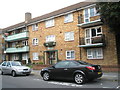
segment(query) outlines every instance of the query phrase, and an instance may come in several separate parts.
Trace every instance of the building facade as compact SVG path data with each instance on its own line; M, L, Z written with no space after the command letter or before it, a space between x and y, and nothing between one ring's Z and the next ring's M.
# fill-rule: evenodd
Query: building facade
M28 64L29 60L32 63L37 63L50 64L54 64L61 60L81 60L89 62L94 64L107 65L116 65L118 64L116 48L115 37L113 33L109 32L109 27L105 26L101 21L99 12L98 14L95 7L96 4L92 2L80 2L80 3L66 7L56 11L46 14L42 16L38 17L32 19L30 13L27 13L24 22L8 27L2 30L7 30L7 35L5 39L6 43L6 48L5 52L6 56L6 60L18 60Z

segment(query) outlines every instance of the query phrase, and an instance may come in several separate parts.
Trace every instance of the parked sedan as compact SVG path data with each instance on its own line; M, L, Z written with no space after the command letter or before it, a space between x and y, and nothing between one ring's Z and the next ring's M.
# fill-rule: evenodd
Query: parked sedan
M78 84L82 84L89 80L90 80L90 81L101 77L102 75L102 71L100 65L95 65L87 63L82 61L72 60L67 60L59 62L58 63L50 67L45 68L41 70L41 73L40 73L43 78L43 80L47 81L51 79L61 79L66 80L64 79L69 80L73 80Z
M30 75L31 71L31 69L30 68L26 66L22 66L20 62L16 61L4 61L1 65L1 72L2 76L4 74L10 74L14 77L17 75Z

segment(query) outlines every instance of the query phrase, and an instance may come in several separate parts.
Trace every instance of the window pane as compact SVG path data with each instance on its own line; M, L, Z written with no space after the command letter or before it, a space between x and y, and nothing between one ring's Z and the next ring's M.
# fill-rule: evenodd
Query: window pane
M60 62L56 64L55 67L56 68L64 68L68 66L69 62Z
M88 18L89 16L88 9L85 9L85 18Z
M92 31L92 37L96 36L96 29L91 29Z
M95 14L94 9L95 8L90 8L90 15L91 17L94 16L94 12Z
M71 51L71 59L74 59L75 58L74 51Z

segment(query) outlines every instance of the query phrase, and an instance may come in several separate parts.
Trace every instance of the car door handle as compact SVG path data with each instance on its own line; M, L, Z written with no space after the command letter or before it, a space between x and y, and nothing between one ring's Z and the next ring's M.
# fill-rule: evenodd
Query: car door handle
M63 70L69 70L67 68Z

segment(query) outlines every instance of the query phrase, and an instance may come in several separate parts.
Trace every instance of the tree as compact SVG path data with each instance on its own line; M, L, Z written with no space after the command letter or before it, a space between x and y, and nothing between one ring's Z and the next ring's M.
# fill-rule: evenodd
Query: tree
M120 64L120 1L118 2L97 2L97 3L96 7L101 16L101 18L102 22L108 26L111 32L115 34L116 40L117 53L118 59L118 64Z
M116 34L119 33L120 33L120 28L119 30L120 26L120 2L98 2L97 5L98 12L100 13L101 17L101 18L104 23L105 24L109 26L111 31L115 32Z

